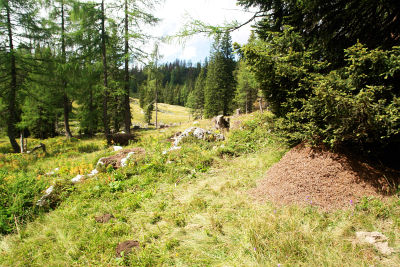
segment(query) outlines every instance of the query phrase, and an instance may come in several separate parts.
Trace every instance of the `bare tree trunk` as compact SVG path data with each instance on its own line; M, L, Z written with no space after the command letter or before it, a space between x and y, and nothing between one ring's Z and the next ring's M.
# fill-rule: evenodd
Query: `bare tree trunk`
M157 84L157 80L156 83L156 89L155 104L155 110L156 114L154 115L156 115L155 124L156 130L158 127L158 99Z
M259 102L260 111L262 114L263 110L263 106L262 108L263 101L262 103L262 97L260 97Z
M17 135L15 125L17 117L16 110L16 102L17 80L16 59L15 57L13 41L13 35L11 23L10 12L10 8L7 1L6 5L7 19L7 25L9 41L10 53L10 69L11 79L10 90L8 98L8 105L7 128L7 132L10 142L15 153L20 153L20 147L15 139L16 139Z
M130 101L130 87L129 66L129 35L128 37L129 31L128 4L128 0L125 0L125 85L124 106L124 116L125 132L130 134L131 122Z
M109 96L108 85L108 76L107 59L106 42L105 37L106 39L105 26L105 15L104 4L104 0L102 0L101 7L102 16L101 21L101 26L102 48L102 52L103 74L104 89L103 102L103 116L104 132L107 139L110 133L109 123L108 110L108 100Z
M246 107L245 105L246 110L246 114L248 114L248 95L246 92Z
M65 134L67 138L71 138L72 136L70 129L69 122L69 111L70 113L69 101L68 96L66 92L67 82L65 79L65 76L63 72L62 77L62 82L63 98L64 120L64 122ZM64 1L61 1L61 21L62 19L61 28L61 33L62 55L62 64L66 64L66 56L65 35L65 28Z
M21 154L24 153L24 136L23 131L21 131L20 136L20 150Z

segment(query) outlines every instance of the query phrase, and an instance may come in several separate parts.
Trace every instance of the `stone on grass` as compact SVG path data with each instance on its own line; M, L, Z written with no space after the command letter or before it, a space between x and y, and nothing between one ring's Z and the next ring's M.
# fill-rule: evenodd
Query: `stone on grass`
M53 184L51 187L50 185L50 187L46 189L45 194L37 201L36 205L40 206L44 206L46 200L53 192L55 188Z
M113 146L113 150L116 151L122 150L124 148L121 146Z
M84 175L79 175L81 174L78 175L71 179L72 184L73 183L77 183L81 181L84 177Z
M95 176L95 175L99 173L100 172L96 169L94 169L91 171L92 172L87 175L90 177Z
M126 157L121 159L121 167L125 167L127 166L127 162L130 157L134 154L136 153L134 152L129 152L127 156Z
M139 242L134 240L127 240L129 241L125 241L119 244L118 245L116 249L116 257L119 258L120 258L127 255L132 252L132 249L135 248L139 248Z
M197 127L190 127L183 132L181 133L179 132L172 137L172 140L174 140L173 145L169 150L163 151L163 154L167 154L168 152L181 149L179 145L182 141L184 139L191 136L201 140L214 141L220 141L225 139L224 135L220 134L207 130Z
M99 223L105 223L109 222L112 218L116 218L111 214L103 214L105 215L97 216L95 217L95 221Z
M356 237L359 242L363 243L367 243L372 245L381 253L385 255L390 255L393 251L393 249L388 246L388 244L387 237L381 233L377 232L365 232L359 231L361 232L356 232Z

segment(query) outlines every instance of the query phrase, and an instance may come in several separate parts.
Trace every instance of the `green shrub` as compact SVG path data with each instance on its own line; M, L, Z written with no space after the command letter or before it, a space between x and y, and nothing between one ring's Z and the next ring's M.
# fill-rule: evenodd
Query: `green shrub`
M312 84L312 95L304 102L301 110L293 112L288 115L289 120L302 123L302 129L307 139L321 141L333 147L344 144L354 144L367 152L371 151L378 152L386 147L399 145L400 123L400 85L398 84L400 63L400 49L395 47L392 51L368 50L360 44L358 44L346 50L346 57L347 65L342 71L333 71L326 75L316 75Z
M287 26L282 33L269 33L267 41L255 39L242 48L243 53L262 89L271 109L278 118L275 126L283 130L288 137L295 142L306 140L316 143L322 142L332 147L347 145L358 147L362 152L381 156L386 154L395 155L400 149L400 48L394 46L392 50L384 51L379 49L369 50L359 43L345 50L346 58L344 67L328 72L329 64L320 60L317 54L307 48L301 36ZM241 149L252 151L253 147L249 145Z
M0 234L6 234L12 232L15 228L17 224L22 224L32 219L39 211L39 207L35 204L45 187L44 183L37 180L35 176L25 173L20 173L18 174L10 180L5 180L6 172L0 172Z

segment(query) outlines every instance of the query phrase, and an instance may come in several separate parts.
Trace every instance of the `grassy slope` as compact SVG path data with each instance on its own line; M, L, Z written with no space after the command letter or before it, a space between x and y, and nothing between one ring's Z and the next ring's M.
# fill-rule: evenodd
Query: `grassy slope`
M190 113L188 108L183 107L179 106L166 104L160 102L158 105L159 112L158 113L158 123L169 124L178 123L178 124L190 121L191 119ZM140 125L145 125L144 116L143 112L139 105L139 100L137 99L131 98L131 104L132 120L133 124ZM153 110L151 123L155 123L155 111Z
M122 170L102 174L75 187L74 192L55 210L43 215L16 234L4 237L0 243L0 266L84 266L88 265L113 266L128 264L135 266L171 265L176 266L278 266L304 265L309 266L368 266L372 265L393 266L400 263L399 253L387 258L383 257L371 247L353 244L354 232L359 230L380 231L390 237L390 245L398 247L400 219L399 201L396 197L386 203L373 200L366 201L354 211L339 211L335 213L321 213L311 207L307 208L290 207L280 208L270 203L255 203L246 192L265 176L266 170L284 154L287 148L267 135L257 119L248 115L249 122L243 131L231 132L224 148L213 149L217 144L198 141L184 144L183 149L163 156L160 152L170 145L163 140L179 129L169 129L164 132L154 131L144 133L138 145L147 148L147 158ZM115 259L115 247L120 242L133 239L140 241L143 247L123 259ZM99 224L94 221L94 216L112 212L116 218L106 224ZM104 152L95 152L86 156L93 158ZM235 158L226 155L237 154ZM205 127L208 122L200 122Z

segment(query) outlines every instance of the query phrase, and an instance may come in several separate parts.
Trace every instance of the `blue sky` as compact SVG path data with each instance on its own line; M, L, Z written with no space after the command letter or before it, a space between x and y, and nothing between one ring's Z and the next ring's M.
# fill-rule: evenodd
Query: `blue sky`
M170 35L177 33L188 18L198 19L206 23L216 25L220 25L226 22L236 20L239 22L246 22L253 14L243 11L241 7L236 6L236 0L167 0L156 9L155 15L163 20L154 29L154 34L159 36ZM186 60L190 60L194 63L205 60L203 59L209 56L209 52L212 41L212 37L208 37L203 35L195 35L181 44L176 41L168 44L160 44L160 53L163 57L161 61L166 62L174 61L177 58ZM232 41L242 44L246 42L250 34L251 29L250 24L232 33Z

